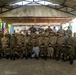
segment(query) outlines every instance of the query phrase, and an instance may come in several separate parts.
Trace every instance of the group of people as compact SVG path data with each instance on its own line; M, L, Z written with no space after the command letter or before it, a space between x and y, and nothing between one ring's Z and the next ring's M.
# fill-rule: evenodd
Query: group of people
M37 31L36 28L33 26L30 28L29 29L31 33L29 34L28 35L28 30L26 31L26 35L21 34L21 32L19 33L15 33L11 35L8 33L4 35L3 34L0 30L0 58L4 58L13 60L21 58L26 58L26 59L30 58L34 58L39 59L41 57L43 59L47 60L47 58L54 59L58 60L57 61L61 59L63 61L67 61L69 60L71 65L72 63L73 65L73 61L76 57L76 49L75 51L76 45L76 39L75 35L73 38L72 36L72 32L68 26L68 29L66 31L62 29L62 25L61 27L56 33L55 26L53 30L48 26L48 28L44 30L45 29L39 28Z

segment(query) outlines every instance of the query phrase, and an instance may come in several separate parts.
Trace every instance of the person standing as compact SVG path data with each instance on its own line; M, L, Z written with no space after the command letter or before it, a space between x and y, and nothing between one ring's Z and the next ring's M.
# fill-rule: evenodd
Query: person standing
M55 34L57 31L55 25L52 30Z
M72 37L72 31L70 30L70 26L68 26L68 29L64 32L67 34L69 34L67 35Z
M64 36L65 30L62 29L62 26L60 26L60 29L58 31L59 34L63 34Z

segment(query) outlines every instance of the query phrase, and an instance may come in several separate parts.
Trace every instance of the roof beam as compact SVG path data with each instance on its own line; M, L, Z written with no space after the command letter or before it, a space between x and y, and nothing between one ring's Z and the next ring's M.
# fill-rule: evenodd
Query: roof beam
M28 5L26 4L27 5L19 6L18 6L14 8L9 9L5 11L2 10L2 12L0 12L0 14L10 11L14 9L15 9ZM29 3L28 4L29 4L33 3L31 2Z
M76 16L76 14L73 14L67 11L65 11L52 7L48 5L47 7L49 7L56 10L66 13L72 15Z
M63 0L65 1L61 4L64 5L67 0Z

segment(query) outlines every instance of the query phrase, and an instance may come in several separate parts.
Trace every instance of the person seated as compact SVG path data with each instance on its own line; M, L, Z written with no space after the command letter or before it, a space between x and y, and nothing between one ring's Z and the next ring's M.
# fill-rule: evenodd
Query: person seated
M31 57L34 58L34 56L37 60L39 58L39 54L40 50L38 46L36 45L38 44L34 44L34 46L32 50L33 53Z

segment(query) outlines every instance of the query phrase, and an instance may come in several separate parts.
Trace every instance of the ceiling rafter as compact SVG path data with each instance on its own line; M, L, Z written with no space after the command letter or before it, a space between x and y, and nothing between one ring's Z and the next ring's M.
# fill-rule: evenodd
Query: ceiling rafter
M65 4L67 0L64 0L62 4L60 5L64 5Z
M47 5L49 7L53 9L55 9L59 11L67 13L72 15L75 15L76 16L76 14L73 14L74 11L76 10L76 8L68 6L65 5L65 3L67 0L64 0L64 2L60 5L60 7L55 6L55 7L52 7L53 6ZM6 4L4 4L4 5L0 6L1 9L1 12L0 12L1 15L2 13L8 12L8 11L15 9L28 5L28 4L31 4L32 2L29 3L25 5L22 6L13 7L13 6L12 7ZM2 8L6 8L7 10L3 11L3 9ZM68 10L68 8L71 8L72 10L71 11ZM62 8L66 8L67 9L61 10ZM41 4L36 2L34 3ZM40 5L44 6L43 4ZM9 6L10 8L6 7ZM72 12L70 13L70 12ZM46 6L46 5L45 5Z

